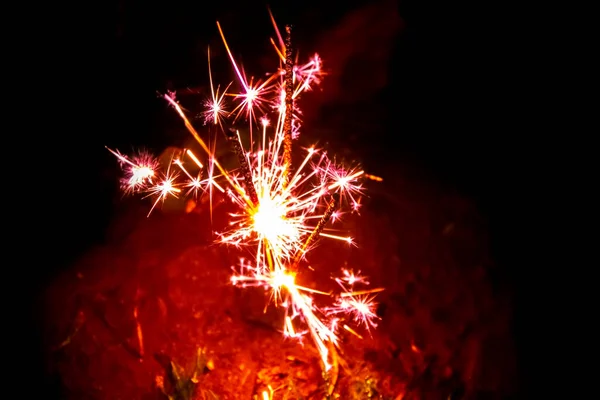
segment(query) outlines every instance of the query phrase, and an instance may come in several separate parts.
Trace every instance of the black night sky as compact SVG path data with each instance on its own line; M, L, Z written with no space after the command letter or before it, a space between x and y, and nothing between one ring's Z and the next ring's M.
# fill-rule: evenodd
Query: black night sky
M522 350L528 339L521 315L528 310L521 300L521 263L516 257L520 234L514 233L516 193L520 156L511 129L517 111L510 92L515 59L513 34L501 7L482 2L374 1L372 14L348 24L345 18L369 2L350 1L341 6L311 0L297 3L293 9L279 2L269 4L280 26L293 23L296 48L344 55L334 66L343 70L332 78L331 95L310 115L324 126L348 132L349 147L360 148L365 165L377 174L400 159L398 172L433 179L475 200L480 211L486 216L492 236L492 254L500 267L493 275L498 286L514 290L517 303L514 326L522 371L531 365ZM35 236L43 239L46 252L36 260L36 291L92 245L102 241L105 229L118 204L117 166L103 146L127 150L144 147L157 152L181 140L181 133L171 128L176 119L155 92L207 85L206 48L209 44L223 54L215 20L221 21L236 52L246 58L245 69L262 71L262 61L272 55L268 39L272 34L266 3L221 1L209 6L204 2L148 2L124 0L52 7L52 18L36 17L44 21L30 52L40 55L27 57L35 70L28 108L40 131L34 140L41 156L41 186L27 207L35 215ZM231 79L230 70L221 74L222 79ZM335 96L347 99L335 105ZM353 120L339 122L348 114ZM377 12L377 7L394 12Z

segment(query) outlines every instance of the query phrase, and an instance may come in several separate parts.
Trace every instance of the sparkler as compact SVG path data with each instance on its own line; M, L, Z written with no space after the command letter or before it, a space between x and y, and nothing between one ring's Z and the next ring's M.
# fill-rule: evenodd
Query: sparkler
M126 175L122 182L124 190L131 193L145 192L155 197L151 211L168 196L178 196L184 186L197 195L216 189L226 194L239 210L231 214L229 230L217 234L220 243L255 249L252 260L241 259L239 265L235 266L231 282L242 287L260 286L268 290L273 304L284 309L285 314L282 332L287 337L301 340L308 333L319 353L326 372L332 367L330 349L339 346L339 330L343 329L360 337L346 322L352 321L368 330L376 325L374 294L383 289L355 290L355 285L368 284L365 278L348 270L343 270L343 276L335 279L342 292L338 295L300 285L301 265L319 237L341 240L353 245L352 238L340 235L326 227L341 218L343 207L353 212L359 210L363 179L382 180L366 173L359 168L349 169L336 165L323 150L312 147L302 150L305 154L298 165L292 170L292 139L298 135L300 111L295 102L299 95L319 83L323 74L320 57L316 55L304 65L295 65L291 43L291 28L287 26L285 43L271 14L279 44L271 39L280 60L280 68L263 81L248 81L244 72L238 67L219 23L217 25L241 89L241 93L230 93L231 82L223 92L214 88L209 54L209 75L212 97L206 102L207 110L203 113L205 124L221 127L231 143L240 164L239 169L230 171L222 167L211 150L194 127L172 94L163 95L180 116L189 132L201 146L208 160L208 169L191 150L186 150L162 171L154 158L144 153L129 158L109 148L125 169ZM243 149L240 131L222 127L226 120L236 121L242 118L248 120L249 150ZM331 307L319 307L316 295L334 300ZM234 97L233 111L225 111L224 96ZM254 142L253 132L259 131L259 138ZM274 117L276 123L271 127L270 117Z

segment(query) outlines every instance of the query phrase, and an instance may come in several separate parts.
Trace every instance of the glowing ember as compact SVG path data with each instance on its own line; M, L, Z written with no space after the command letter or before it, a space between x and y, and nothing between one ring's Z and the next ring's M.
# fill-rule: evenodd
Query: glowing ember
M285 44L275 24L279 45L272 40L283 67L260 82L247 81L244 73L238 66L225 39L221 26L216 23L241 88L241 93L228 93L231 83L221 93L219 86L215 91L209 66L211 97L205 104L207 109L203 114L205 123L220 126L229 137L240 163L240 170L230 171L223 168L190 122L172 94L163 96L179 114L189 131L206 153L208 169L190 149L171 162L179 171L173 172L170 165L165 172L159 172L159 163L146 154L130 159L110 149L125 168L124 189L129 192L144 191L155 198L151 211L169 196L178 196L184 187L188 189L186 194L212 193L213 188L226 193L239 210L231 215L230 230L218 234L219 241L226 244L251 247L256 253L251 261L241 260L231 279L234 285L263 287L270 292L274 305L285 309L283 332L286 337L301 339L306 332L310 335L320 354L325 370L331 367L330 351L338 342L338 329L342 329L361 337L343 321L351 320L367 329L377 326L373 294L383 289L355 291L354 286L358 284L369 285L365 278L346 270L336 281L342 290L331 307L318 308L312 296L317 294L332 296L328 293L305 287L297 282L300 264L320 236L353 243L351 237L341 236L325 229L326 224L339 220L342 215L340 207L348 207L350 211L358 211L363 188L358 179L382 180L356 168L342 168L328 158L324 151L311 147L306 149L304 158L294 167L291 162L291 140L299 134L299 111L294 101L303 93L319 83L322 76L321 60L317 54L305 65L293 66L289 32ZM243 150L239 131L233 131L223 128L224 119L235 121L241 118L247 119L250 142L250 151ZM233 97L236 102L231 112L226 111L224 101L225 95ZM269 115L275 121L272 130ZM215 166L220 175L213 174Z

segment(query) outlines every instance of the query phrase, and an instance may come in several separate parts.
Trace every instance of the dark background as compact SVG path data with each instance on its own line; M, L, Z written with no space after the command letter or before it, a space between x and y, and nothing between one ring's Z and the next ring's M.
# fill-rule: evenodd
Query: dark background
M209 6L202 2L147 2L124 0L116 1L53 4L49 9L36 8L35 15L23 23L30 28L28 49L19 51L28 71L25 92L26 114L20 121L35 134L24 135L20 147L34 148L37 182L35 191L27 199L28 230L22 234L30 249L33 240L43 242L30 262L24 293L33 300L45 283L93 244L99 242L116 206L117 179L114 159L103 149L106 145L126 151L144 146L157 153L175 141L167 133L172 121L164 101L158 100L155 92L207 84L205 48L209 44L216 48L221 44L214 21L219 20L239 53L249 59L243 65L252 70L251 52L272 55L267 39L273 34L265 4L257 2L218 2ZM525 388L532 365L527 350L531 335L525 322L529 313L525 299L525 267L518 257L526 225L519 207L520 187L526 176L516 124L523 112L523 99L514 91L521 50L514 9L488 2L442 2L407 0L395 2L401 20L389 43L386 83L365 98L344 104L351 110L367 110L362 115L377 126L352 137L352 143L364 149L364 163L376 173L402 159L403 170L433 179L474 199L489 222L494 258L501 267L495 276L497 283L515 291L515 336L519 353L521 385ZM294 23L298 48L315 45L349 13L367 2L353 1L337 6L306 0L289 9L275 2L270 4L279 24ZM39 343L38 330L28 329L34 343ZM363 65L367 75L377 67ZM355 118L360 122L361 112L354 112ZM33 324L37 317L34 307Z

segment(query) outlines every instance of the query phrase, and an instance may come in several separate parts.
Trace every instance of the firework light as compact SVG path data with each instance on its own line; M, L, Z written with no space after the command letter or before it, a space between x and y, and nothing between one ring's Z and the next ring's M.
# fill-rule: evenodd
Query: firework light
M247 80L244 71L238 66L219 23L217 27L236 76L240 92L229 92L233 85L214 87L208 51L211 96L205 103L206 108L202 115L205 124L219 127L226 135L241 164L235 171L224 168L185 114L172 92L163 96L182 118L187 129L206 153L200 158L190 150L185 150L165 169L161 169L157 160L144 152L129 158L110 148L124 169L123 188L127 193L142 193L155 199L150 212L169 196L212 194L214 189L224 193L238 209L230 215L229 229L217 233L219 242L229 245L251 248L252 259L241 259L231 278L232 284L243 287L258 286L266 288L275 307L282 307L285 313L282 332L287 337L300 340L308 334L317 348L326 371L332 367L331 351L338 347L340 328L361 337L348 323L353 322L367 331L376 325L374 294L382 289L365 290L358 287L368 285L366 278L345 269L341 277L335 279L341 291L338 295L303 286L299 278L307 255L320 237L353 243L352 237L340 235L326 226L338 220L344 211L358 212L364 179L382 180L366 173L357 167L348 168L337 165L321 148L309 147L293 154L303 153L302 158L292 160L292 142L300 133L300 112L296 101L302 93L310 90L322 80L321 59L316 54L303 65L298 65L291 48L291 29L287 27L285 42L271 16L278 40L271 40L280 61L280 68L262 81ZM244 149L240 132L226 127L226 122L247 121L249 147ZM333 301L329 307L317 306L316 295ZM230 105L224 100L230 97L234 99Z

